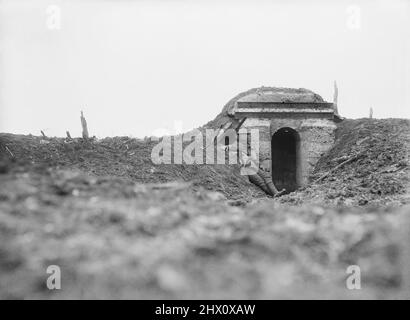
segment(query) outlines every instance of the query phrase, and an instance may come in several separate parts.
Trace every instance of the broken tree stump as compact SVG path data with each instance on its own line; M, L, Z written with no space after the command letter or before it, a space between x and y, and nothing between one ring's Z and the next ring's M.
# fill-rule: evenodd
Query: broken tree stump
M67 139L72 140L72 138L69 132L70 131L66 131Z
M82 135L83 139L88 140L89 136L87 124L87 122L83 114L83 111L81 111L81 115L80 120L81 118L82 131Z
M338 89L337 84L335 79L334 84L334 90L333 105L334 113L337 115L339 115L338 110Z
M41 130L40 130L43 137L43 138L47 138L47 137L43 131Z

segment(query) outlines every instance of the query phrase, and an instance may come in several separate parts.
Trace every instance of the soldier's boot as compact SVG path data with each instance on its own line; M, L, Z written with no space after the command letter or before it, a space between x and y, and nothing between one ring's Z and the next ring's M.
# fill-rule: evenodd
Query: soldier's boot
M268 194L273 195L270 190L266 184L264 180L261 176L257 174L252 174L254 175L248 175L248 178L250 182L256 185L261 188L264 192Z
M262 178L267 186L270 192L269 192L272 196L277 197L283 195L286 191L286 189L283 189L280 191L279 192L273 182L272 177L270 173L263 170L259 170L258 173Z

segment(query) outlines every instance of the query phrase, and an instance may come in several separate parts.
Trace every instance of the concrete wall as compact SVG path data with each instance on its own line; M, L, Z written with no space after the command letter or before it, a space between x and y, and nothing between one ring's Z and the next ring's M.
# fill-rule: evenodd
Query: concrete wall
M279 119L275 118L248 118L241 127L249 129L254 128L259 129L260 151L260 165L271 172L271 139L274 133L278 130L285 127L290 128L296 131L300 137L297 164L297 182L299 186L305 186L308 182L308 178L321 155L331 148L334 142L334 131L337 127L332 120L326 119L298 118L300 119L284 118Z

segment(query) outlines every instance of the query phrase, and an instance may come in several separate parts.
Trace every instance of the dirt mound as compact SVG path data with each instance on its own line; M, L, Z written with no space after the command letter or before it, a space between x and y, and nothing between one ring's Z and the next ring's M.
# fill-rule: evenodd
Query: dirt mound
M408 155L404 147L408 141L409 123L405 120L348 120L339 125L335 147L317 165L314 178L321 176L348 157L358 154L362 155L306 189L283 197L289 205L280 204L276 199L263 198L245 205L242 200L261 193L231 166L154 165L149 158L154 142L121 137L85 142L81 138L74 141L2 134L0 138L0 274L0 298L162 298L166 299L191 298L252 299L295 298L398 298L402 293L405 268L401 266L403 240L399 234L409 231L401 229L401 219L409 208L376 210L367 206L360 208L328 208L308 203L312 200L322 203L337 204L358 201L365 195L370 203L385 203L389 197L403 196L405 176L408 166ZM346 290L346 268L350 265L360 265L365 290ZM46 288L47 269L48 265L59 265L62 273L62 290L53 291ZM337 193L360 188L360 192L351 197ZM365 181L369 186L358 186Z
M396 119L376 120L344 120L338 125L337 140L332 150L318 162L312 180L317 179L344 162L353 159L305 189L293 193L278 199L260 198L250 202L243 202L264 194L242 176L236 166L186 165L153 165L150 155L155 142L120 137L89 141L0 134L0 298L58 298L195 299L376 298L400 298L410 287L405 281L409 266L401 262L410 259L402 253L409 251L408 232L402 225L410 225L409 208L382 208L387 204L404 205L409 163L409 121ZM357 265L361 268L363 290L347 290L346 285L346 270L349 265ZM60 266L62 274L62 290L48 290L46 286L48 265ZM335 209L329 205L342 205Z
M177 180L190 182L194 191L201 187L210 190L222 192L228 199L241 199L249 202L252 198L265 196L264 192L248 181L248 177L240 175L238 166L213 165L153 164L151 160L151 151L156 142L125 137L108 138L86 142L81 139L68 141L62 138L43 139L39 137L5 134L0 134L0 171L15 170L25 171L29 167L35 170L42 170L50 167L78 169L97 176L111 176L128 178L135 182L144 183L168 182ZM338 124L335 146L319 160L311 178L311 186L280 198L282 202L298 204L304 202L323 202L330 205L346 205L351 206L401 204L410 202L406 190L409 183L409 165L410 121L403 119L361 119L357 120L345 120Z
M212 165L163 164L155 165L151 160L151 151L157 142L123 137L106 138L101 140L94 140L86 142L81 139L68 140L61 138L44 139L39 137L7 134L0 134L0 170L6 171L10 170L23 171L32 170L41 171L51 167L56 168L65 168L78 169L86 173L98 176L112 176L126 178L139 183L152 183L167 182L179 180L189 182L193 191L202 186L206 189L221 192L229 199L240 199L248 201L255 197L261 197L266 195L259 188L249 182L246 176L241 175L238 166Z
M300 203L308 201L323 202L332 205L347 205L351 206L376 205L400 205L409 202L409 172L410 120L402 119L360 119L356 120L345 120L337 125L336 141L332 149L319 160L311 177L312 185L303 190L291 194L283 198L282 201Z
M350 209L326 209L316 206L283 206L272 200L263 200L245 207L234 207L216 193L199 188L193 193L189 184L176 182L137 184L126 178L88 175L79 170L51 168L45 171L9 172L0 176L0 299L42 298L77 298L176 299L180 298L211 299L338 298L393 298L398 296L403 285L400 263L400 238L396 237L400 230L399 212L367 212ZM346 290L346 268L352 264L361 266L363 290ZM48 265L59 265L62 276L62 290L48 290L46 286Z

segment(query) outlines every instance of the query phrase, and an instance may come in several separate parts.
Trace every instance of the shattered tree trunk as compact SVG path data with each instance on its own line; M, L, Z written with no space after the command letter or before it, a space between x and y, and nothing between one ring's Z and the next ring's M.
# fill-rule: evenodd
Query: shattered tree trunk
M87 122L84 116L83 115L83 111L81 111L81 116L80 120L81 118L82 131L82 135L83 139L88 140L89 136L88 131Z
M337 84L335 79L334 84L334 90L333 105L334 113L337 115L339 115L338 110L338 89Z

